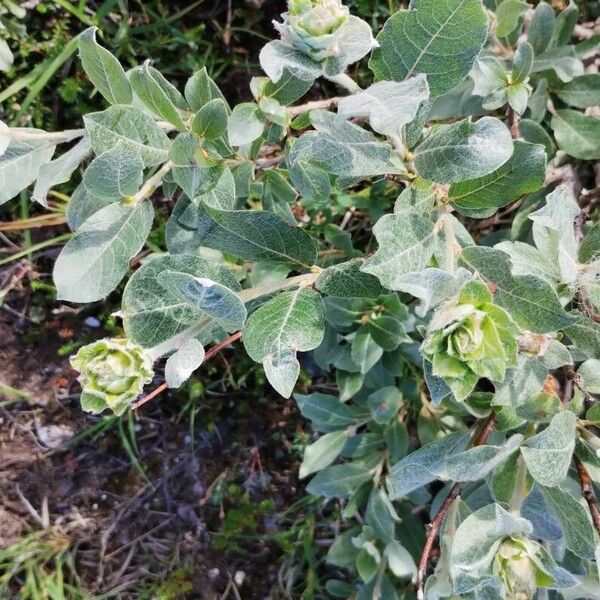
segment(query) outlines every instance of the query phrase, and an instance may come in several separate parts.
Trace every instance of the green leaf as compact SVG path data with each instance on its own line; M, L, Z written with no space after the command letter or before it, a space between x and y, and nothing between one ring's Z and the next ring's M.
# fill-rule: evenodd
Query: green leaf
M377 222L372 230L380 247L372 258L367 260L362 267L363 272L376 276L384 287L391 290L399 290L404 276L408 273L418 272L426 267L435 249L436 231L435 223L430 219L415 212L405 212L395 215L386 215Z
M133 97L131 85L119 61L111 53L96 42L96 27L90 27L79 36L78 43L79 52L83 67L90 81L110 104L131 104Z
M563 411L554 417L545 430L530 438L521 447L521 451L529 472L536 481L544 486L556 487L563 482L567 474L570 465L575 444L577 416L569 411Z
M312 350L320 344L324 335L325 327L323 301L318 293L305 287L293 291L281 293L264 304L251 315L247 322L243 339L246 350L252 359L263 364L268 379L278 392L288 398L291 394L299 372L299 365L296 358L296 353Z
M472 246L464 249L461 254L461 259L466 266L475 271L489 284L494 288L494 294L495 302L507 310L520 325L537 333L544 333L561 330L574 322L574 318L567 314L563 308L556 293L547 282L535 276L512 276L511 271L511 264L509 255L500 250L486 247Z
M48 141L42 141L32 140L28 141L12 140L0 158L0 206L11 199L36 180L42 164L47 163L53 156L56 146ZM38 131L28 129L24 131Z
M317 249L313 240L305 231L284 221L272 213L261 211L229 211L219 210L205 204L201 208L201 214L209 219L201 232L201 244L243 259L287 263L309 269L317 259Z
M600 324L593 321L589 318L579 313L571 313L576 320L576 322L564 329L565 332L577 347L591 358L600 358Z
M303 417L310 420L313 428L318 431L326 432L348 427L356 422L351 411L345 404L341 403L337 397L316 392L308 395L295 394L294 398Z
M331 296L344 297L353 297L376 298L382 293L382 288L378 280L375 276L362 272L361 268L364 263L363 259L358 258L342 263L330 266L322 271L315 284L316 288L323 293Z
M224 172L224 166L222 161L216 161L206 157L204 152L196 135L192 133L181 133L174 140L169 153L169 157L173 164L172 172L174 181L183 189L187 196L193 200L199 195L207 193L217 185Z
M555 15L554 10L551 5L543 1L536 6L530 23L527 32L527 40L532 46L536 56L542 53L547 47L551 39L555 23Z
M379 316L371 316L367 325L370 334L374 341L385 351L393 351L402 343L411 343L412 339L407 335L405 327L399 320L394 317L385 315Z
M584 69L582 61L577 57L573 46L565 46L557 48L553 48L546 50L543 54L536 56L531 73L543 73L547 71L553 71L561 81L567 82L584 73Z
M190 339L185 343L173 354L167 360L165 366L165 379L169 388L179 388L203 362L205 355L205 350L201 343L195 339Z
M418 0L411 2L409 10L400 10L389 19L377 37L380 46L373 51L369 64L377 79L400 81L421 73L427 76L432 97L438 96L454 87L467 76L487 37L487 16L480 0L450 0L442 4L434 0Z
M241 146L252 143L262 135L265 127L265 123L260 112L258 105L251 103L241 103L236 106L228 121L227 128L229 143L233 146Z
M578 375L581 379L583 387L588 391L594 394L600 394L600 359L588 359L581 364L577 371Z
M498 209L516 200L525 194L533 192L542 187L545 178L546 162L544 150L542 146L516 141L514 147L514 153L501 167L488 175L477 179L456 183L451 186L448 193L449 199L460 213L477 218L483 218L491 216Z
M568 109L556 110L552 118L551 123L559 148L571 156L586 160L595 160L600 159L600 117L588 116L576 111Z
M32 199L46 206L46 198L50 188L70 180L72 174L91 151L90 143L87 137L83 137L77 144L58 158L48 162L41 164L34 190L32 194Z
M521 15L529 9L528 3L521 0L505 0L497 7L496 12L497 23L496 30L496 35L501 38L507 36L517 28Z
M383 425L387 425L397 413L403 403L403 396L400 390L394 386L387 386L380 389L370 395L367 400L368 407L374 421L379 424Z
M387 479L387 486L392 500L405 496L417 489L437 479L447 479L447 457L465 449L469 440L469 435L461 432L455 432L432 442L414 451L393 466Z
M367 326L363 326L358 329L352 342L351 349L351 356L352 360L356 365L362 374L366 374L379 360L383 354L383 350L373 339Z
M167 352L179 347L188 340L215 327L213 321L202 324L202 315L174 290L166 289L162 282L165 273L171 271L188 274L194 277L209 279L238 292L240 287L233 275L225 267L193 255L179 254L175 255L163 254L153 256L138 269L129 280L123 293L122 312L124 328L128 339L146 348L164 346ZM170 342L179 339L183 341L179 344ZM205 342L213 341L210 337Z
M120 145L97 156L90 164L84 174L83 182L89 195L105 201L116 201L134 195L142 185L144 165L139 155Z
M227 104L226 100L216 84L208 74L206 67L193 74L186 83L184 92L186 100L193 111L197 112L210 101L216 99L221 99Z
M246 320L247 312L243 302L233 290L226 286L205 277L196 277L184 272L166 270L161 273L161 279L159 283L169 291L180 297L183 302L187 302L193 308L212 317L218 325L228 332L232 332L242 329Z
M494 499L508 511L513 507L521 505L523 500L528 496L531 491L533 484L533 480L528 473L523 458L520 453L514 453L498 465L494 469L490 482L490 486Z
M192 131L201 138L214 139L221 137L226 133L228 121L228 108L224 100L217 98L206 103L195 115L191 123Z
M579 108L585 108L598 105L600 93L600 73L590 73L576 77L569 82L563 84L553 90L560 99L571 106Z
M338 104L338 113L348 118L357 117L367 117L371 128L379 134L401 138L404 126L413 121L422 103L428 99L429 93L426 77L422 75L418 75L403 82L384 81L375 83L365 90L342 98Z
M185 131L186 127L180 111L185 111L189 108L184 98L173 85L168 82L158 70L146 63L130 71L129 78L134 91L143 103L157 116L172 124L180 131Z
M520 130L523 140L533 144L540 144L544 146L546 153L546 157L548 160L554 157L556 153L556 147L552 138L546 130L546 129L536 122L530 119L521 119L520 124Z
M545 500L552 512L556 515L562 526L567 548L578 556L586 559L595 560L595 538L594 531L590 517L586 508L569 493L556 486L540 488Z
M113 106L102 112L91 113L83 117L93 151L98 155L120 144L124 147L138 154L142 159L146 167L154 166L165 162L168 157L169 139L152 118L136 108L125 106Z
M414 160L417 170L422 177L440 183L452 183L485 176L502 166L513 154L513 142L509 131L500 120L490 117L484 117L473 123L467 119L448 125L442 125L434 129L414 151Z
M306 489L311 494L318 496L344 498L348 498L356 489L361 484L371 479L373 466L369 462L356 461L350 463L332 466L328 467L321 471L311 480Z
M315 203L328 202L331 192L331 185L330 178L327 172L320 167L305 160L297 160L289 166L289 171L290 177L294 185L305 202Z
M129 266L129 262L142 248L150 231L154 216L154 211L151 201L145 200L134 206L112 203L97 212L84 222L62 250L55 264L54 271L54 281L57 288L57 298L73 302L93 302L103 298L113 291L126 274Z
M517 47L513 60L512 71L512 84L522 83L526 81L533 65L534 53L532 46L526 42L521 42Z
M88 192L82 181L74 190L68 202L66 212L67 222L71 230L75 231L90 217L95 213L114 201L114 199L107 200L92 196Z
M323 469L328 466L337 458L344 446L349 436L347 429L328 433L322 436L315 442L305 447L303 460L300 466L299 474L299 478L302 479L315 472Z

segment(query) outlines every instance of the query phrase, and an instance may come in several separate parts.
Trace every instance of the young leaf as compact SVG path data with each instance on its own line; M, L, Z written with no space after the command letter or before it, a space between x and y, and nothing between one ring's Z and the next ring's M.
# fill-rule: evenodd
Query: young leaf
M340 453L344 446L349 436L347 429L324 434L315 442L305 448L303 460L300 466L299 474L300 480L315 472L323 469L332 463Z
M351 351L351 358L362 374L366 374L379 360L383 353L383 349L375 342L370 334L368 327L362 326L357 332L352 342Z
M427 77L432 97L438 96L454 87L467 76L486 39L487 33L487 16L480 0L451 0L442 4L434 0L418 0L411 2L409 10L401 10L390 17L377 37L379 47L373 51L369 64L377 79L401 81L417 74L424 73Z
M194 112L198 112L210 101L216 99L220 99L224 101L227 106L229 113L229 108L225 98L214 81L208 74L206 67L193 74L186 83L184 92L186 101Z
M173 388L179 388L203 362L205 354L204 348L198 340L194 339L190 339L186 343L167 359L165 366L165 377L168 387Z
M521 42L517 47L513 61L512 70L512 84L522 83L526 81L533 65L534 53L532 46L526 42Z
M113 291L126 274L130 261L142 248L150 231L154 216L154 210L150 200L145 200L134 206L112 203L92 215L77 231L62 250L55 264L54 275L58 298L74 302L93 302L103 298Z
M92 148L97 155L111 149L120 144L125 148L137 153L142 159L146 167L154 166L165 162L168 157L169 139L152 118L138 109L127 106L113 106L102 112L91 113L83 117Z
M565 410L554 417L545 430L530 438L521 447L521 451L529 472L536 481L545 486L558 486L565 479L570 465L575 444L575 430L577 418L575 414L569 411Z
M298 50L280 40L275 40L266 44L262 49L259 56L260 64L262 68L272 81L276 83L280 81L285 71L287 71L300 80L312 83L321 74L322 70L320 65Z
M133 97L132 89L123 68L117 59L107 50L98 44L96 40L97 27L89 27L79 37L78 42L79 52L83 67L91 82L110 104L131 104Z
M147 64L132 69L129 74L129 79L134 91L143 103L157 116L172 124L180 131L185 131L186 127L180 111L185 111L189 108L186 101L173 85L168 82L158 70Z
M521 15L530 8L529 7L528 3L522 0L505 0L497 7L496 12L497 23L496 30L496 35L501 38L507 36L517 28Z
M270 381L282 395L290 396L298 374L296 369L290 369L288 363L297 364L296 351L304 352L316 348L322 341L325 328L323 306L320 294L304 287L293 291L281 293L264 304L249 317L244 331L243 344L251 358L257 362L267 363L271 372L267 371L267 375L271 374ZM286 377L280 378L282 368ZM283 366L279 368L278 361L283 361Z
M502 166L490 174L480 178L452 184L448 193L449 199L458 211L471 217L480 218L489 217L498 209L528 193L535 191L543 185L545 177L546 161L543 147L520 141L516 141L514 147L514 153Z
M36 180L42 164L47 163L53 156L56 146L50 142L33 140L29 141L12 140L0 158L0 205L11 199Z
M501 121L491 117L484 117L473 123L467 119L448 125L442 125L433 130L414 151L414 160L418 173L424 178L440 183L452 183L485 176L502 166L513 154L513 142L509 131Z

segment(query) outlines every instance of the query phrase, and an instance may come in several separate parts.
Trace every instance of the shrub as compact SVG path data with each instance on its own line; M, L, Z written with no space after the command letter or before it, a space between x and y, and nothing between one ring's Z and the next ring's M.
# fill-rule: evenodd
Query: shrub
M0 203L35 183L32 198L43 204L49 189L84 171L66 211L73 234L55 263L54 279L60 300L79 303L98 302L119 287L154 226L155 206L174 203L164 232L167 252L150 255L126 281L120 314L126 338L100 341L80 350L71 364L81 372L84 409L126 411L152 377L152 364L166 358L164 387L179 388L206 359L241 338L248 356L262 365L268 381L282 396L291 397L301 369L298 353L311 352L324 378L333 366L339 394L295 394L298 407L315 431L315 441L306 447L300 473L312 495L339 499L349 525L332 543L326 560L347 573L326 583L332 597L410 598L416 588L418 598L527 599L543 589L565 599L600 598L597 564L600 519L594 489L600 478L597 395L600 391L600 231L596 222L598 192L591 161L600 159L600 120L597 115L600 75L584 71L600 45L596 35L572 42L579 10L571 4L556 15L551 5L504 1L493 14L478 0L416 0L390 17L375 39L369 27L338 0L292 0L277 27L281 38L267 43L259 57L266 76L251 80L252 101L232 107L204 70L192 75L182 93L148 62L127 71L97 41L94 27L80 34L79 51L84 70L110 107L83 116L84 128L55 133L2 127ZM320 77L340 87L341 96L300 102ZM348 68L368 55L374 83L362 89L350 75ZM413 535L412 515L424 510L432 516L424 536ZM432 550L439 541L440 554L434 568ZM57 146L72 146L53 160Z

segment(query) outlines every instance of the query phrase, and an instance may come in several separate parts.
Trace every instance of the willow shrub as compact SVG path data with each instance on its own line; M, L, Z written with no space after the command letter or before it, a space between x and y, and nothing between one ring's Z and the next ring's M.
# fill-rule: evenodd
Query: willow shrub
M126 338L100 341L80 350L71 363L79 371L86 411L128 411L153 375L153 364L165 359L166 387L180 387L205 360L205 348L241 339L248 355L262 366L269 382L284 398L292 395L301 368L298 353L310 352L324 376L334 371L338 394L294 394L301 414L312 423L315 441L306 447L300 473L312 495L339 499L346 522L326 557L340 575L325 585L331 597L464 599L600 598L595 484L600 482L600 414L593 395L600 392L600 228L594 221L598 191L590 161L600 160L600 74L585 72L600 44L597 36L573 39L579 9L572 3L557 14L550 5L503 0L494 11L479 0L416 0L392 16L377 35L338 0L292 0L276 27L280 38L264 45L259 59L266 76L251 80L252 101L231 106L204 70L193 74L181 91L148 62L127 72L97 41L94 27L79 35L79 55L87 75L109 106L83 117L83 128L55 133L2 126L0 167L0 202L5 202L35 182L32 199L44 205L49 188L82 174L66 212L73 234L55 263L54 279L60 300L83 304L103 300L126 278L120 314ZM153 227L156 203L176 199L164 233L167 252L150 254L132 274L129 262L141 251ZM301 102L320 77L337 84L341 96ZM348 67L367 56L374 82L363 90L349 75ZM425 537L413 533L430 519Z

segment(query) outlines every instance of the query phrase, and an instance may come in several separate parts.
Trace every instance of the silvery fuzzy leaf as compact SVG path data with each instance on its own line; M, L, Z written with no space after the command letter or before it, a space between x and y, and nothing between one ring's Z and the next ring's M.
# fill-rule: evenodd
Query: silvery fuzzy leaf
M534 222L533 229L534 242L544 257L548 258L559 266L560 280L566 283L573 283L577 278L579 272L578 259L578 243L575 236L574 221L580 210L572 192L566 185L561 185L550 194L546 196L546 205L540 209L530 214L529 218Z
M530 474L537 482L545 486L557 486L564 481L570 465L575 444L575 437L577 416L572 412L565 410L554 417L546 429L526 441L521 447L521 451Z
M600 92L600 73L587 73L574 78L570 81L559 86L555 91L556 95L564 102L569 105L578 108L585 108L598 105Z
M96 27L90 27L81 33L78 39L79 54L85 71L91 82L105 99L112 104L131 104L133 97L131 85L119 61L111 53L96 42Z
M190 339L186 343L167 359L165 366L165 377L168 387L173 388L179 388L203 362L205 354L204 348L198 340L194 339Z
M533 73L542 73L545 71L553 71L560 80L564 82L568 82L584 73L583 63L577 57L573 46L561 46L563 47L549 49L535 58L531 71Z
M315 442L307 446L304 451L303 461L300 466L299 474L300 480L315 472L323 469L331 464L338 456L346 443L349 433L346 429L327 433L322 436Z
M432 97L436 97L457 85L467 76L486 39L487 33L487 18L481 2L477 0L452 0L442 5L434 0L416 0L411 2L409 10L401 10L390 17L377 37L380 47L373 51L369 65L378 80L390 80L401 81L419 73L427 75Z
M164 273L168 271L184 272L194 277L211 279L235 291L240 291L240 286L229 270L219 264L207 261L196 255L179 254L175 255L164 254L153 257L142 265L134 274L125 287L122 304L122 315L124 328L128 339L146 348L159 348L158 355L165 354L180 346L184 342L213 327L215 323L203 327L198 327L200 320L198 310L182 299L179 294L165 288L161 283ZM161 351L161 345L165 350Z
M372 129L381 134L401 138L403 127L414 119L421 104L429 98L429 92L426 77L422 75L418 75L402 82L383 81L375 83L365 90L342 98L338 105L338 113L348 118L355 117L367 117Z
M331 296L342 297L354 297L377 298L382 292L382 288L377 278L361 271L361 267L364 263L363 259L358 258L349 261L330 266L321 272L315 284L316 288L323 293Z
M62 250L55 264L53 276L57 289L57 298L74 302L92 302L102 299L115 289L127 272L130 260L141 250L151 229L155 211L150 200L145 200L133 206L111 203L89 217L81 226Z
M462 451L469 442L469 435L461 432L456 432L428 444L414 451L394 465L390 470L387 480L388 489L392 500L407 495L411 492L438 479L444 480L448 479L447 466L447 459L449 455Z
M450 564L451 574L454 586L453 592L459 594L465 593L477 586L473 584L476 579L485 575L491 564L497 549L503 538L511 536L527 536L531 531L531 524L525 519L513 516L497 504L492 504L477 510L466 518L457 529L452 546Z
M506 37L514 31L518 26L521 15L529 9L528 3L522 0L506 0L497 6L496 11L497 24L496 25L496 35L500 38Z
M274 40L266 44L262 49L259 56L261 67L273 82L278 82L283 75L285 70L289 71L293 76L301 80L312 82L320 76L322 72L322 68L320 64L316 62L290 45L280 40Z
M5 149L0 158L0 206L11 199L37 179L42 164L50 162L56 147L52 142L35 140L26 141L20 140L12 140ZM39 132L39 130L27 129L23 131Z
M514 146L514 153L501 167L488 175L480 178L453 184L448 193L452 205L461 213L472 217L481 218L491 216L498 209L528 193L533 192L542 187L545 178L546 160L543 147L525 142L517 141Z
M536 56L542 54L548 45L551 39L555 24L555 15L554 10L551 5L543 1L536 6L527 31L527 40L532 46Z
M595 558L595 540L594 529L586 506L576 499L569 493L558 487L541 487L542 493L547 504L559 521L563 530L567 548L580 557L592 560Z
M120 143L126 148L138 154L142 159L146 167L154 166L167 161L170 142L168 137L152 118L138 109L130 106L117 105L100 112L90 113L84 116L84 123L87 130L92 148L97 155L113 148Z
M460 258L464 264L478 273L494 290L494 296L495 302L507 310L520 325L536 333L544 333L561 330L574 322L574 317L570 316L563 308L555 291L546 281L534 276L513 276L511 272L511 264L509 255L500 250L479 246L472 246L463 250Z
M198 311L200 315L205 314L213 318L218 325L228 332L232 332L242 329L246 320L247 313L245 305L236 293L228 287L206 277L196 277L188 273L171 270L166 270L161 273L160 284L168 291L174 294Z
M236 106L229 118L227 129L229 141L232 146L241 146L252 143L262 135L265 127L264 117L262 117L259 107L254 103L241 103Z
M62 183L68 182L73 173L85 158L90 154L91 150L89 140L85 135L76 145L59 157L49 162L41 164L37 176L37 180L32 195L32 199L43 205L46 205L46 196L51 188Z
M439 125L414 149L414 163L420 176L439 183L452 183L485 176L502 166L513 154L513 143L510 133L504 124L497 119L490 117L483 117L474 123L467 119L448 125Z
M551 125L559 148L571 156L586 160L593 160L600 159L600 118L569 109L556 110L552 118Z
M373 228L373 232L378 242L379 247L375 255L366 261L362 267L362 271L376 276L385 288L392 290L399 290L406 279L405 274L418 272L425 268L434 252L436 240L436 225L434 221L416 212L405 211L400 214L386 215L380 219Z
M489 473L499 464L505 460L511 455L517 451L524 438L521 434L514 434L502 446L492 445L481 445L449 456L447 463L447 471L449 479L453 481L475 481L484 478Z

